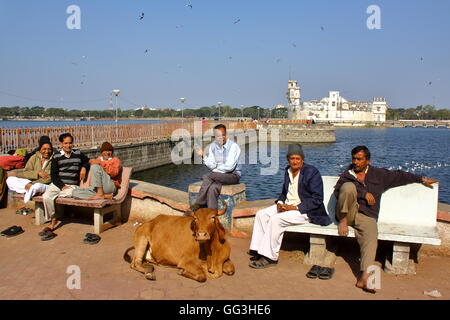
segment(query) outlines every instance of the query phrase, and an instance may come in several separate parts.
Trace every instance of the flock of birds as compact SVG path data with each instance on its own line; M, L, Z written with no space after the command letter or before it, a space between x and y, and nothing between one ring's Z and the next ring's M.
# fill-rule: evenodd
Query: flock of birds
M138 15L138 20L142 20L145 18L145 14L146 13L142 12ZM80 84L82 85L84 84L86 79L86 75L84 74L83 73L82 78ZM193 4L189 3L185 5L188 9L193 9ZM236 18L238 19L234 20L233 24L237 24L241 22L241 18ZM146 55L151 51L148 48L144 50L144 54L146 54ZM291 44L293 48L297 48L297 44L293 42ZM176 25L177 30L178 29L184 27L183 25ZM277 58L275 61L277 63L281 62L281 58ZM72 65L77 66L78 66L78 62L71 62ZM325 26L320 26L320 30L323 31L325 30ZM229 62L230 61L232 60L232 56L228 56L227 58ZM427 83L430 87L432 85L432 81L428 81ZM420 61L423 62L425 58L421 57L420 56ZM85 57L87 56L82 56L83 59L87 58Z
M394 166L390 166L385 169L392 170L402 170L408 172L412 172L419 171L419 172L432 169L437 169L446 167L450 167L450 163L446 163L438 162L435 164L431 164L421 163L414 160L410 162L406 162L402 165ZM342 164L338 166L341 168L341 169L348 166L348 164Z

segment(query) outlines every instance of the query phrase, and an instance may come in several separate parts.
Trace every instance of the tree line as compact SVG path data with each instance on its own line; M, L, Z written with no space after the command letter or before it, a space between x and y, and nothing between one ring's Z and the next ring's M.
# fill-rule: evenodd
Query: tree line
M242 108L233 108L227 105L219 107L217 106L206 106L195 109L176 110L171 108L152 110L145 108L134 110L122 110L118 107L117 114L119 118L151 118L172 117L199 118L224 118L228 117L239 118L245 117L254 119L273 118L287 118L287 108L275 109L264 108L257 106ZM116 110L69 110L62 108L46 108L41 106L25 107L13 106L15 107L0 107L0 117L5 118L27 118L32 119L53 117L60 118L97 118L95 119L114 118L116 115Z
M146 108L134 110L133 109L125 110L118 108L117 113L119 118L159 118L166 117L205 118L240 118L264 119L265 118L273 118L286 119L288 112L286 108L275 109L265 108L258 106L254 106L243 108L236 108L227 105L219 107L215 106L206 106L195 109L176 110L171 108L152 110ZM42 106L26 107L15 106L13 107L0 107L0 117L12 119L17 118L33 119L44 118L91 118L98 119L115 118L116 114L116 110L69 110L62 108L46 108ZM450 120L450 109L437 109L431 105L421 105L414 108L388 108L386 116L386 120Z

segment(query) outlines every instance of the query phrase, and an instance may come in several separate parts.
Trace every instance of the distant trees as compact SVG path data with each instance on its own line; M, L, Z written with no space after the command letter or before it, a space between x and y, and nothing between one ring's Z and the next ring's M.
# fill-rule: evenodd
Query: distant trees
M30 107L23 107L15 106L13 107L0 107L0 117L7 118L21 117L22 118L40 118L44 117L69 118L94 118L98 119L107 118L115 118L116 110L79 110L75 109L69 110L51 107L47 108L39 106ZM267 109L257 106L253 106L245 108L234 108L228 105L221 106L219 111L219 106L205 106L194 109L183 109L183 116L187 118L218 118L220 114L220 118L240 118L244 117L254 119L270 117L275 118L287 118L287 109ZM171 117L182 117L182 111L169 108L153 110L144 108L135 110L124 110L118 109L118 116L121 118L148 118Z
M450 120L450 109L442 109L436 110L435 106L429 105L421 105L414 108L407 108L409 109L401 108L394 109L392 108L388 108L386 116L387 120Z

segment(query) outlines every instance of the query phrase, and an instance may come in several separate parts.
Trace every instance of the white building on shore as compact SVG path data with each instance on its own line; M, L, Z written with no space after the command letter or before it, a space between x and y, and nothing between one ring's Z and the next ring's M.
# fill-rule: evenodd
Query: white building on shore
M320 100L314 100L301 102L301 88L297 85L297 81L293 80L288 80L288 87L287 95L288 103L288 119L303 119L301 120L312 119L322 121L340 122L341 121L377 121L382 122L386 121L387 104L384 98L374 96L373 101L349 101L340 95L339 91L330 91L328 97L325 97Z

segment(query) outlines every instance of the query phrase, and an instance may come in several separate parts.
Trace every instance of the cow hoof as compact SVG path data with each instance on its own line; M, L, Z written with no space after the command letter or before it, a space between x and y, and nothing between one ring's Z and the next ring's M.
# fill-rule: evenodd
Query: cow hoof
M147 280L156 280L156 277L154 273L152 272L148 272L144 274L144 275Z

